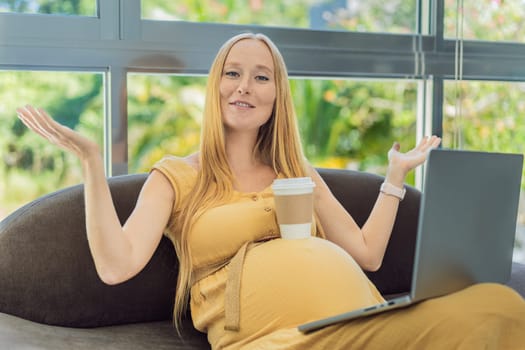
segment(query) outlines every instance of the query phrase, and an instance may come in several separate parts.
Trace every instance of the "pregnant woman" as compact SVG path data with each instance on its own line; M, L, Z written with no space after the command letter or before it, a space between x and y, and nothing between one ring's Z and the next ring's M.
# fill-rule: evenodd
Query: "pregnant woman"
M136 275L148 262L164 233L173 241L180 263L180 269L174 311L176 326L189 301L194 327L206 333L213 349L482 349L517 349L525 347L525 301L510 288L493 284L479 284L450 295L423 302L411 307L376 316L330 326L312 333L302 334L296 329L299 324L383 301L382 296L362 271L374 271L380 267L396 216L406 174L425 161L429 150L439 145L440 139L434 136L425 138L412 150L402 153L397 142L388 152L389 163L384 185L365 224L360 228L332 194L315 169L304 159L284 61L276 46L265 35L245 33L233 37L221 47L210 69L199 152L185 157L167 156L154 165L142 189L134 211L122 227L116 214L108 187L98 145L53 120L44 110L28 105L16 111L25 125L53 143L77 155L84 169L86 224L89 244L99 276L107 284L121 283ZM315 223L312 227L312 237L304 240L280 240L270 185L274 179L309 176L315 181L314 199Z

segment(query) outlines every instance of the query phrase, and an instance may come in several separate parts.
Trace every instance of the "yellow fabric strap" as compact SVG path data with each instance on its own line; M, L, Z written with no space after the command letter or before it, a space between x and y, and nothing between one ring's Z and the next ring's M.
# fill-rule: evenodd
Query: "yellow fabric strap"
M210 266L206 266L196 269L192 272L191 286L208 276L213 274L228 265L230 260L226 260Z
M235 256L231 259L225 291L225 324L224 329L231 331L239 331L240 323L240 292L242 272L245 257L248 247L252 245L252 242L246 242L238 251Z
M242 272L247 251L255 246L276 238L280 238L280 235L272 235L253 241L245 242L230 261L225 292L225 324L224 329L230 331L239 331L240 327L240 296Z
M253 241L245 242L231 259L219 262L210 266L201 267L193 271L192 276L192 285L223 268L224 266L229 265L229 269L225 289L225 324L224 329L230 331L239 331L240 327L240 292L243 266L246 254L248 250L257 245L272 239L279 238L281 235L272 235Z

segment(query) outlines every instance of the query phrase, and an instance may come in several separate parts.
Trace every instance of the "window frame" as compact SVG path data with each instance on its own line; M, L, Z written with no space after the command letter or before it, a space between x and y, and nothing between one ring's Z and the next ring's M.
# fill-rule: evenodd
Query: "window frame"
M127 116L127 72L152 72L202 75L207 73L212 60L219 46L229 37L243 31L261 32L270 36L281 49L291 76L337 78L378 78L415 79L420 82L418 90L418 139L429 133L442 135L443 80L455 78L456 47L459 41L444 39L443 34L444 1L417 0L417 30L415 34L365 33L223 24L142 20L140 10L140 0L98 0L98 17L42 15L0 13L0 70L91 70L105 72L105 147L106 171L108 176L128 173ZM522 63L525 52L525 44L497 42L463 41L463 80L525 81L525 67Z

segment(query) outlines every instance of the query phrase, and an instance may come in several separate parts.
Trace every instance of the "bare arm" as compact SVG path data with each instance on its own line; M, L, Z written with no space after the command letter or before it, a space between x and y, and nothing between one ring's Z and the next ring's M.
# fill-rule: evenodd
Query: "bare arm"
M147 264L154 252L162 236L163 231L168 221L174 197L173 189L166 178L158 172L152 172L143 186L135 208L125 224L121 225L116 212L103 168L103 163L98 145L70 129L54 121L44 110L27 106L17 109L18 116L26 126L44 138L63 149L76 155L80 160L83 168L87 237L98 275L106 284L114 284L122 282L134 276Z
M99 157L99 161L86 162L84 167L86 222L87 237L97 272L102 280L108 284L116 284L128 280L142 270L152 256L159 243L171 212L174 194L171 186L167 179L160 173L154 170L148 177L140 193L134 210L122 227L114 207L108 185L104 175L102 162Z
M312 168L312 177L316 183L315 196L315 210L325 231L327 239L337 244L347 251L364 270L376 271L381 265L396 217L399 204L398 198L380 193L378 187L378 196L374 206L365 224L360 228L349 214L333 195L326 184L316 170ZM389 152L389 165L385 180L397 187L402 187L408 172L425 161L429 150L439 145L440 139L436 137L424 138L417 147L404 154L399 152L399 145L395 144Z

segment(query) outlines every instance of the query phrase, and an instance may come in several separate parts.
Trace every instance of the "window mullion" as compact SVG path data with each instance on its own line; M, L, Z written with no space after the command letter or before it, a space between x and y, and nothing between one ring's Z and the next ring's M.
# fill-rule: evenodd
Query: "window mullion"
M100 32L101 40L119 40L119 0L107 0L103 1L99 0L97 3L98 11L100 22Z

